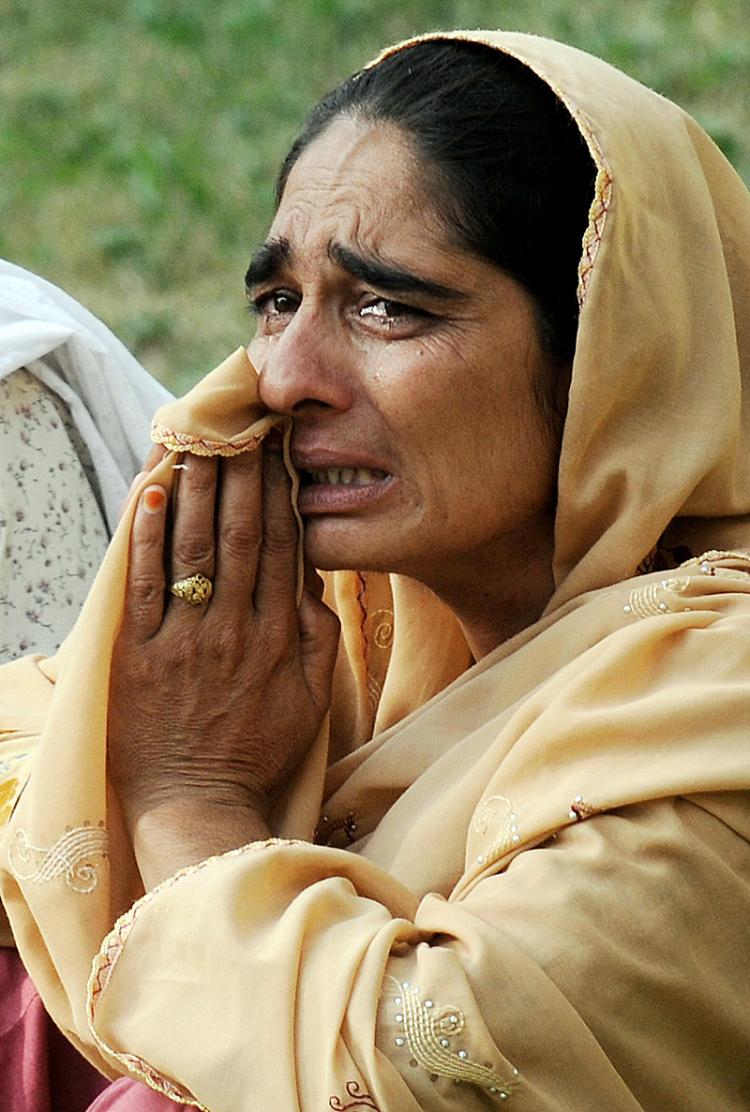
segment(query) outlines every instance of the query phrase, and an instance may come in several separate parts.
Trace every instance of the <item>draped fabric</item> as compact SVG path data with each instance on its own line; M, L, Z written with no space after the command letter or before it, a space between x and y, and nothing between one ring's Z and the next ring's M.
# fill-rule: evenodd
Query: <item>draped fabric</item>
M541 619L474 665L453 616L422 586L404 578L342 572L328 576L327 597L340 613L343 632L328 739L321 734L274 818L273 838L206 860L144 895L116 801L106 782L106 705L111 651L121 613L133 503L119 527L76 627L54 658L17 661L0 670L0 751L12 765L0 851L0 893L18 949L56 1023L104 1071L136 1077L170 1099L213 1112L271 1109L469 1110L505 1106L525 1110L739 1109L748 1106L750 840L750 558L747 554L750 452L744 384L750 371L750 197L722 154L681 110L595 58L533 36L477 32L467 36L521 59L557 92L581 129L599 171L579 272L580 326L560 462L553 597ZM223 453L254 449L276 418L259 405L254 372L241 349L181 403L161 410L154 431L168 447ZM173 457L167 456L147 480L169 484Z
M0 659L13 659L31 653L54 653L73 625L104 554L121 502L148 446L148 426L153 409L169 395L137 363L105 327L63 292L32 273L0 260ZM85 1112L99 1094L104 1094L94 1109L163 1107L165 1099L139 1083L127 1079L113 1085L78 1053L52 1022L14 947L0 947L0 1107L5 1112ZM3 754L0 758L0 822L4 822L15 791L15 770L20 762Z
M152 412L169 397L168 392L149 376L104 325L64 293L45 280L4 260L0 260L0 662L32 653L53 654L71 628L103 556L131 482L149 446L148 431Z
M0 260L0 380L22 368L46 387L68 411L78 441L85 445L85 455L109 533L114 531L132 477L137 473L149 448L148 425L155 408L169 399L169 392L144 371L131 354L102 323L67 294L45 280L5 260Z

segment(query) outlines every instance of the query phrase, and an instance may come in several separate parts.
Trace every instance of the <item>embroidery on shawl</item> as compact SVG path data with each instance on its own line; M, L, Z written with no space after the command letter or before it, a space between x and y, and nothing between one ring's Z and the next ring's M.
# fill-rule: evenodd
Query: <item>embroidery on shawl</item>
M407 981L399 982L389 975L397 990L392 1002L396 1010L393 1020L403 1032L393 1039L398 1048L408 1047L414 1062L428 1072L433 1082L443 1076L458 1083L474 1084L503 1099L507 1099L515 1085L498 1074L491 1064L481 1064L471 1059L468 1051L462 1046L456 1049L456 1038L465 1029L465 1017L461 1010L451 1005L438 1006L431 998L422 999L420 989ZM513 1067L514 1078L519 1078L519 1071Z
M97 887L99 879L99 865L90 859L98 856L103 858L107 857L108 837L102 821L96 826L86 823L80 827L69 829L49 848L35 846L29 840L25 831L19 829L11 839L8 855L11 871L17 880L38 884L45 884L64 876L67 887L80 894L90 894Z
M255 449L265 436L254 435L244 440L231 443L226 441L216 441L204 439L185 433L180 433L161 425L153 424L151 431L151 437L154 443L159 443L174 453L187 452L201 457L216 456L230 458L248 451Z
M382 686L374 676L368 672L367 678L368 703L373 714L377 709L382 693Z
M577 297L579 309L583 308L603 234L608 213L611 206L613 191L613 175L590 121L581 108L546 76L542 78L565 106L575 121L585 141L597 170L593 199L589 212L587 227L583 237L581 258L578 269ZM503 48L506 53L526 64L526 60L510 49ZM379 57L386 57L387 53Z
M119 1058L122 1063L127 1066L131 1074L155 1091L177 1103L184 1104L197 1109L201 1112L211 1112L208 1108L202 1104L185 1089L154 1069L151 1065L137 1056L123 1053Z
M750 552L738 550L723 551L717 550L710 550L699 556L691 558L683 563L681 567L697 567L701 573L711 576L719 576L747 582L747 577L750 572L750 567L745 570L717 567L712 566L714 561L738 561L750 565Z
M630 591L628 601L623 607L624 614L633 615L637 618L645 618L676 611L672 604L674 595L683 595L688 591L691 584L691 577L663 579L658 583L650 583L637 587ZM683 611L690 608L681 607Z
M370 622L373 629L373 641L376 646L381 649L389 649L392 645L394 633L394 615L392 610L384 609L379 609L373 613Z
M348 1081L345 1086L346 1096L350 1099L349 1103L343 1103L341 1098L336 1095L330 1096L328 1104L332 1112L353 1112L360 1109L368 1109L379 1112L379 1107L369 1093L362 1092L357 1081Z
M314 833L313 840L315 844L331 847L333 840L338 833L342 832L347 841L333 848L344 848L356 841L358 828L354 812L350 810L343 818L333 819L327 816L322 816Z
M583 307L591 280L596 259L601 243L613 193L613 176L597 138L588 119L582 111L563 97L585 140L597 169L594 196L589 212L588 224L582 241L582 254L578 272L578 285L577 294L579 309Z
M493 795L482 802L475 812L472 822L473 830L480 835L486 835L491 827L497 830L496 836L484 854L479 854L475 860L481 865L502 856L511 848L519 844L521 840L518 816L514 810L511 801L502 795Z
M568 813L568 817L577 821L582 821L594 815L601 813L599 809L585 801L582 795L577 795L571 804Z

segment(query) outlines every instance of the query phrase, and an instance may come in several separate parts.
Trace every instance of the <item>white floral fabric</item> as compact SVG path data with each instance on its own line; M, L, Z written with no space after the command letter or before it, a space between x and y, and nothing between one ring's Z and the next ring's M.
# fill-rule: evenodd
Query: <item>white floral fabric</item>
M28 370L21 368L0 380L0 662L32 653L52 654L72 627L106 549L109 537L102 510L97 478L87 450L64 402Z

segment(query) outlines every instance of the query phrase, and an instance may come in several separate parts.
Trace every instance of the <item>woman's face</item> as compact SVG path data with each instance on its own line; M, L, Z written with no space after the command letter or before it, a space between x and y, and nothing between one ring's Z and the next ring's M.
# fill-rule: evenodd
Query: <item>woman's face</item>
M258 312L258 329L248 351L259 372L261 398L271 409L295 416L291 458L303 477L299 505L306 524L306 553L317 567L396 571L435 585L444 578L502 558L508 544L551 531L558 448L539 412L533 385L545 372L530 296L513 279L452 243L427 197L423 170L408 141L394 127L339 118L304 151L291 172L266 244L256 255L248 273L248 290Z

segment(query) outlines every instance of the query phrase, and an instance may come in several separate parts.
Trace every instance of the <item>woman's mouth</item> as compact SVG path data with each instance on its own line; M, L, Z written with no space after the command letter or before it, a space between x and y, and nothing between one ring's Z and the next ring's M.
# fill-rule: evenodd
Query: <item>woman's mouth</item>
M369 484L386 478L388 473L374 469L362 467L355 468L337 468L313 469L303 472L303 482L307 481L316 484L347 485L351 484L360 485Z
M364 467L329 467L300 469L300 486L297 505L302 514L338 513L355 510L369 505L383 497L393 483L395 477L379 469Z

